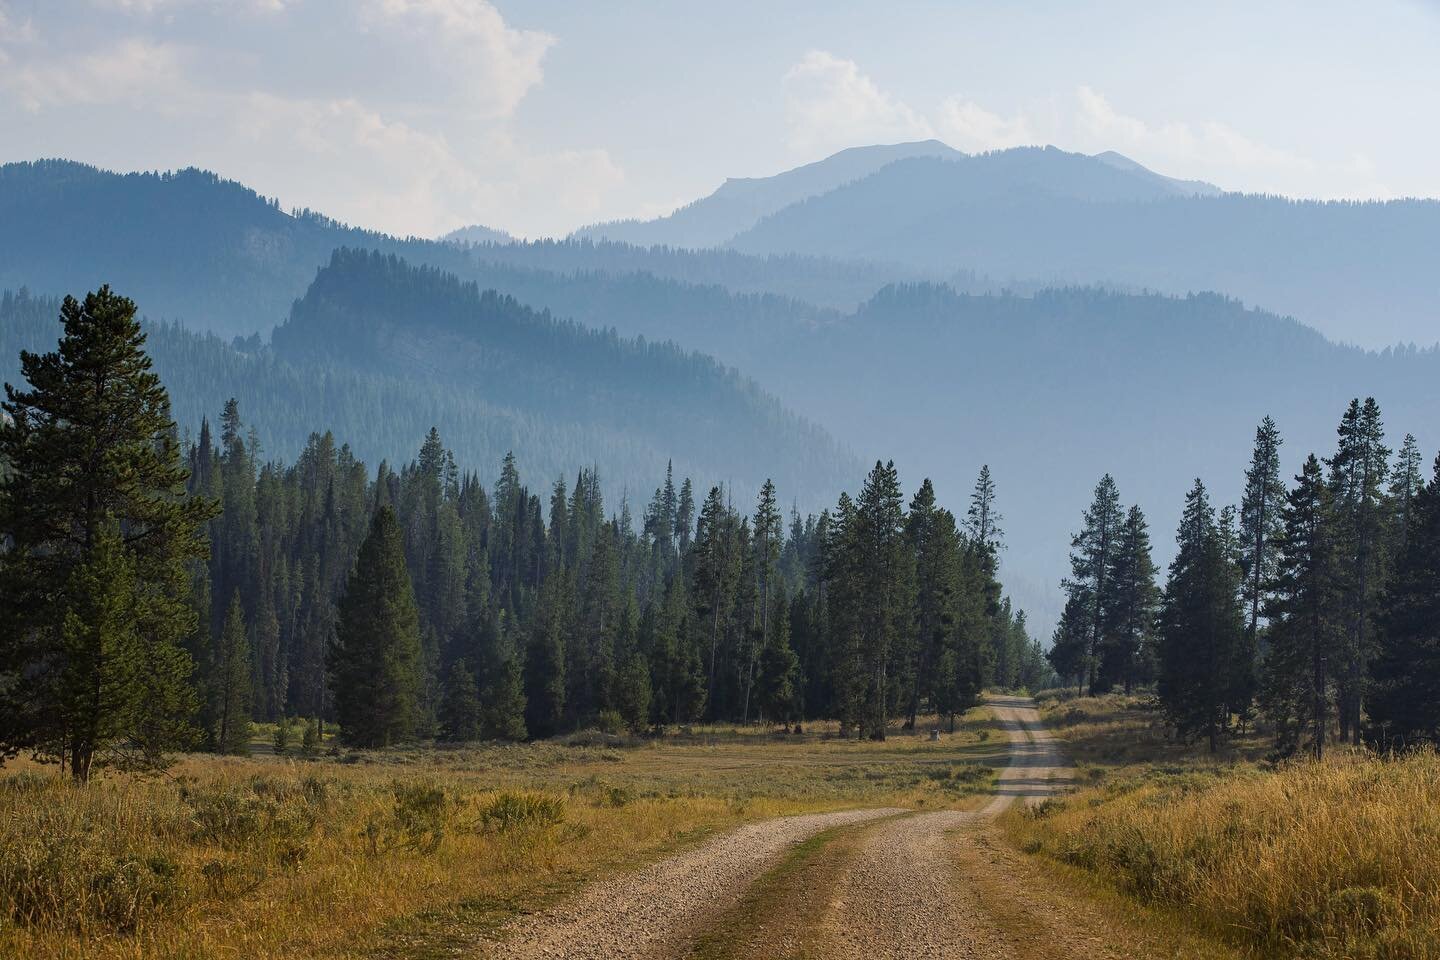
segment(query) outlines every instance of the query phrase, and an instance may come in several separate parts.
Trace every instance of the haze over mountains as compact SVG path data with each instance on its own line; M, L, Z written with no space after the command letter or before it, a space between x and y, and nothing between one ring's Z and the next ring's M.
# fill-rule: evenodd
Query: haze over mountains
M1005 580L1044 635L1054 617L1071 529L1101 472L1114 472L1125 500L1145 507L1163 560L1185 486L1202 474L1221 503L1236 499L1255 423L1270 413L1285 433L1287 471L1310 451L1328 452L1340 411L1352 395L1376 395L1393 437L1414 432L1428 456L1437 446L1440 357L1434 350L1366 350L1335 343L1435 342L1440 203L1326 204L1227 194L1208 184L1172 180L1113 153L1087 156L1040 148L966 157L934 141L854 150L771 178L734 181L665 219L592 226L563 241L516 242L489 227L457 232L444 242L383 236L304 211L292 216L250 190L202 171L122 176L63 161L0 167L0 287L56 296L111 282L157 321L151 342L185 424L236 394L274 453L290 455L313 429L333 428L366 459L408 460L431 422L469 466L487 470L511 446L537 482L594 461L614 489L642 495L668 457L699 482L734 481L737 501L750 497L770 464L784 500L815 511L857 480L862 462L894 456L908 489L930 474L947 505L960 511L977 470L990 463L1006 515ZM54 340L52 302L7 300L0 338L5 354Z

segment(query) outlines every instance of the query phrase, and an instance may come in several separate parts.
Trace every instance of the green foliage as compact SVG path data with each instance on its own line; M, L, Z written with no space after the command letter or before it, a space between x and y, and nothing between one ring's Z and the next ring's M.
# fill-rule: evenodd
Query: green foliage
M462 658L452 665L446 677L440 717L440 739L460 742L476 740L480 737L482 714L478 688L468 663Z
M339 606L335 643L331 647L329 666L336 710L344 740L358 746L386 746L413 738L420 720L421 658L418 616L396 515L390 507L381 507L376 513Z
M481 805L478 811L478 825L484 830L500 833L557 826L565 821L565 801L563 797L545 793L526 791L502 791Z
M24 748L67 764L76 780L87 779L96 760L132 767L160 765L165 749L188 743L194 699L188 683L191 661L182 644L196 633L193 609L188 603L191 564L207 555L201 527L214 513L209 501L184 495L185 479L166 391L152 370L133 303L104 287L80 301L67 297L60 310L64 333L54 353L20 355L27 391L8 386L0 426L0 456L11 470L0 485L0 538L9 541L0 564L0 755Z

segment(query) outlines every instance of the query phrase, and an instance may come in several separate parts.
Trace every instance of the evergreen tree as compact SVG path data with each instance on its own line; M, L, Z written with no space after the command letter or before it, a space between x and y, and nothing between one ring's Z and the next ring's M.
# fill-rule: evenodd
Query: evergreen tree
M861 654L867 673L861 735L884 741L892 704L891 661L902 638L907 637L913 612L913 563L904 534L903 498L894 464L877 462L863 486L854 511L856 534L851 545L857 549L858 596L864 598L858 617Z
M152 371L133 303L103 287L80 302L67 296L60 311L64 332L54 353L21 353L21 371L31 390L7 387L0 424L0 459L9 465L0 494L0 592L0 756L23 749L66 764L76 781L87 780L96 761L146 767L160 764L165 749L188 743L195 703L188 681L192 665L183 645L199 631L190 600L192 566L208 557L202 527L215 514L212 502L185 494L186 470L182 466L166 391Z
M1283 530L1277 543L1277 565L1265 614L1271 621L1261 689L1262 706L1275 727L1281 748L1295 750L1307 725L1309 729L1314 757L1323 757L1332 682L1330 670L1343 650L1343 629L1339 618L1336 543L1330 490L1324 480L1319 462L1312 454L1306 461L1282 509Z
M1100 616L1104 625L1097 682L1102 690L1120 684L1128 694L1136 684L1148 680L1152 672L1151 663L1154 626L1159 597L1146 520L1138 506L1131 506L1118 535L1107 578L1110 589ZM1014 651L1017 660L1024 654L1024 646Z
M996 489L987 464L982 466L973 491L966 518L966 531L972 541L993 553L999 551L1003 538L1003 532L999 527L1002 517L995 508Z
M211 741L216 752L230 754L248 754L251 729L251 675L249 663L249 645L240 594L237 589L230 603L213 654L210 677L212 704L210 712L214 719Z
M482 733L486 738L517 741L526 739L528 735L525 719L526 709L522 655L517 643L519 628L509 617L502 616L490 664L486 668L481 694L484 707L482 714Z
M1064 584L1068 599L1084 609L1088 626L1085 635L1084 666L1091 693L1102 692L1097 670L1104 628L1104 611L1113 604L1110 575L1116 545L1124 518L1115 481L1107 473L1096 486L1091 503L1083 515L1082 529L1072 537L1071 576Z
M782 585L773 598L772 630L760 660L758 687L760 714L772 722L783 724L788 731L790 722L796 719L797 691L799 676L799 661L791 645L789 614L790 604Z
M1421 455L1414 436L1407 433L1398 452L1393 466L1389 491L1390 523L1390 555L1397 558L1404 554L1406 549L1412 506L1425 485L1422 469Z
M382 747L414 738L419 725L422 663L418 612L404 555L402 534L393 509L384 506L376 512L339 606L335 641L330 650L329 665L335 708L344 739L355 746Z
M1177 554L1170 568L1159 617L1158 696L1168 721L1184 736L1204 736L1213 753L1228 727L1234 650L1243 632L1243 615L1238 596L1238 574L1229 556L1203 484L1198 478L1188 495L1177 536Z
M758 595L758 616L759 622L758 643L752 642L747 653L746 676L742 720L748 723L751 694L758 661L762 651L768 648L771 605L771 593L783 536L781 519L776 500L776 492L773 482L767 479L759 494L753 525L752 548Z
M1281 512L1287 493L1280 475L1279 449L1283 441L1274 422L1268 415L1257 428L1251 462L1245 476L1246 482L1240 510L1239 548L1242 579L1242 597L1246 610L1246 642L1252 650L1257 649L1262 617L1267 601L1266 590L1274 580L1277 562L1276 547L1283 526Z
M1373 621L1383 583L1385 518L1383 490L1388 468L1389 449L1385 448L1379 409L1373 398L1367 398L1363 405L1354 399L1341 419L1338 450L1331 460L1329 481L1335 514L1340 598L1346 627L1343 666L1338 673L1340 737L1359 744L1361 736L1361 708L1373 641Z
M1371 668L1374 685L1367 700L1367 709L1381 743L1387 746L1407 746L1417 741L1440 742L1440 457L1436 458L1432 479L1414 494L1413 503L1406 512L1407 530L1383 604L1380 620L1378 654Z
M478 739L481 732L482 711L478 688L474 676L467 662L463 658L455 661L451 666L445 681L440 713L440 739L454 742L466 742Z
M536 615L530 631L530 639L525 662L524 689L526 700L525 726L536 737L549 737L559 732L566 714L565 695L567 687L566 668L566 639L569 634L568 614L570 594L568 576L564 570L556 570L542 585Z

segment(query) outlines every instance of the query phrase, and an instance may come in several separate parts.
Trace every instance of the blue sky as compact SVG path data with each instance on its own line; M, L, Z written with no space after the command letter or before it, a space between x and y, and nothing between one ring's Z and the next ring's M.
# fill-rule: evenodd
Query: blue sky
M1440 6L1431 0L1182 4L1046 2L663 2L514 0L0 0L0 161L65 156L123 170L202 165L296 205L393 232L431 235L476 221L532 236L559 233L595 219L655 215L710 191L726 177L767 175L851 145L935 137L967 152L1037 142L1093 153L1113 148L1171 176L1207 179L1233 189L1322 197L1440 196Z

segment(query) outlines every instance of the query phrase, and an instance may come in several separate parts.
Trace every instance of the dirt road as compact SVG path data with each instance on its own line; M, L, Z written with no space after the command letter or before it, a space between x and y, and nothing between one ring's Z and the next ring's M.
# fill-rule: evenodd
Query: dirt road
M861 829L802 891L787 891L785 916L771 917L759 928L785 931L785 941L807 956L885 958L1012 957L1013 923L1000 930L983 901L986 878L969 883L972 874L994 874L993 861L983 862L978 829L1014 802L1036 803L1065 784L1065 768L1054 743L1041 725L1032 700L997 696L989 702L1009 742L1009 764L998 776L995 798L978 812L947 811L898 816L906 811L881 809L787 818L750 825L629 876L595 885L572 902L509 927L492 946L492 956L510 958L660 958L686 955L697 932L734 905L789 847L823 831L850 825ZM733 952L770 958L792 951L762 937ZM1067 936L1074 938L1076 918L1069 916Z
M826 903L813 905L819 915L814 952L821 957L887 959L1014 957L1009 942L1014 936L986 910L974 879L976 863L957 863L957 853L972 859L980 827L1015 802L1037 803L1068 783L1057 746L1042 725L1032 700L1015 697L993 697L989 704L1010 740L1010 764L998 775L995 799L977 812L939 811L892 820L867 830Z
M881 808L783 818L747 825L699 847L620 878L594 885L573 901L528 918L501 931L501 941L493 945L493 956L523 960L534 958L565 958L569 960L603 960L673 956L672 950L703 923L735 903L753 881L788 848L822 831L901 814L903 809Z

